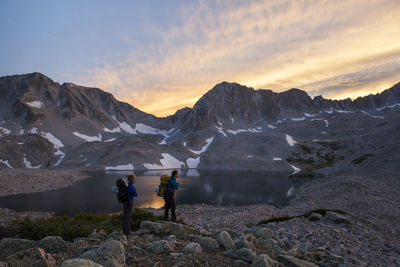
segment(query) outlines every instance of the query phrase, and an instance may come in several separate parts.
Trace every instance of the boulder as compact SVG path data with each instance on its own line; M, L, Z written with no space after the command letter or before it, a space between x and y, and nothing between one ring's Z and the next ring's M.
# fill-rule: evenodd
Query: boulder
M148 254L147 251L135 245L129 245L126 249L126 253L131 255L138 256L144 256Z
M104 239L107 234L104 230L100 229L101 230L94 229L92 233L88 236L89 238Z
M197 240L198 243L200 243L201 247L208 251L214 251L218 250L219 246L218 242L217 240L210 237L199 237Z
M188 226L173 222L165 221L149 222L151 221L142 221L140 227L141 230L149 231L150 233L159 234L172 234L178 236L193 234L197 233L196 229L193 228Z
M188 244L187 244L183 250L182 251L183 253L188 254L201 254L202 252L202 248L200 244L198 243L192 242Z
M253 261L256 256L254 252L250 249L246 248L242 248L238 249L231 249L224 253L226 255L233 258L245 261L250 263L253 262Z
M224 250L228 250L234 248L234 244L229 233L225 231L221 231L218 235L218 241L221 246Z
M235 247L238 249L242 248L246 248L251 249L249 242L248 242L246 237L245 236L241 236L235 243Z
M0 245L0 255L1 259L4 259L13 254L17 253L18 251L26 249L35 247L35 241L23 239L11 238L5 238L1 240Z
M100 245L97 249L90 250L83 253L79 258L88 259L93 261L106 267L111 266L109 267L120 266L125 266L125 249L122 243L118 241L114 240L108 240Z
M267 239L275 237L274 236L274 235L272 231L264 227L260 227L258 228L254 231L254 235L259 238L263 239Z
M45 251L41 248L30 248L28 249L19 251L19 252L8 257L7 258L7 262L10 267L29 267L33 266L38 267L55 267L56 265L56 260L49 254L45 253Z
M64 253L68 251L70 247L70 245L59 236L48 236L36 242L36 246L37 246L44 249L46 253Z
M128 242L128 240L125 234L119 231L114 231L105 237L106 240L115 240L120 242L124 244L125 246Z
M65 261L59 266L62 267L102 267L102 265L96 263L91 260L85 259L71 259L66 261Z
M326 219L330 220L336 223L352 224L352 223L351 219L347 216L342 214L334 213L336 212L327 211L326 214Z
M269 257L268 255L264 254L259 254L254 260L251 265L251 267L278 267L279 265L279 263Z
M249 263L239 260L235 260L233 263L233 267L248 267L249 265Z
M319 266L315 264L289 255L279 255L277 259L278 259L278 261L288 267L317 267Z
M175 235L169 235L166 239L167 241L172 242L177 242L177 239Z
M174 246L170 242L163 240L159 241L157 241L153 242L148 245L147 245L146 249L151 252L157 254L165 253L168 254L172 252L174 252Z

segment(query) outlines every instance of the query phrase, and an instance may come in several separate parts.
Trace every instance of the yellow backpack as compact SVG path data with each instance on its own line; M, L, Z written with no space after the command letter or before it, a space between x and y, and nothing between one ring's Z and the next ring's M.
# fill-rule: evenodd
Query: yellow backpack
M163 176L162 174L160 178L159 193L158 191L157 196L162 197L164 197L164 194L166 190L169 180L170 180L170 176L167 174L163 174Z

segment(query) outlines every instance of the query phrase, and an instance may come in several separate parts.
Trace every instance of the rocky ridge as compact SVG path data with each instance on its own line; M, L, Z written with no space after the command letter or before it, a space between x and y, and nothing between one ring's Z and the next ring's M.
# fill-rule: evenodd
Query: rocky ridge
M337 142L341 148L353 143L356 148L364 136L371 136L370 129L393 134L392 145L397 142L396 133L390 132L390 125L398 125L397 115L400 107L400 83L379 94L362 97L352 100L328 100L320 96L312 98L298 88L279 93L262 89L256 90L234 83L225 82L218 84L204 95L192 108L185 108L166 118L158 118L117 100L112 95L97 88L89 88L69 83L59 84L39 73L0 77L0 168L61 168L139 170L181 168L232 170L244 165L248 169L285 171L294 170L292 166L303 165L304 158L296 159L298 146L310 143L314 146L324 146L326 142ZM349 162L360 152L339 150L343 158L329 160L329 151L323 148L321 158L327 158L326 163L308 164L305 168L323 168L329 165L335 165L338 161ZM368 154L380 148L369 142L364 154ZM40 150L40 155L34 153Z

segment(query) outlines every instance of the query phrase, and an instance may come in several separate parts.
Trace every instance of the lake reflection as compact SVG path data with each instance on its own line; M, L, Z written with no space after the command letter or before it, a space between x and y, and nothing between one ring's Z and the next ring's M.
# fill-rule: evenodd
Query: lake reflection
M246 205L258 203L267 203L279 206L287 205L289 201L287 194L293 183L287 178L291 173L272 172L226 171L204 171L190 170L186 172L180 172L177 181L181 185L176 194L176 204L190 204L201 203L221 205ZM87 173L92 177L81 181L70 187L46 192L0 197L0 207L13 209L19 211L35 210L55 212L56 215L68 215L85 212L96 213L105 212L109 213L121 211L121 206L117 201L116 195L110 190L117 179L125 176L132 172L112 172L95 171ZM166 171L158 171L136 172L137 179L135 184L139 197L134 199L134 207L148 207L159 208L164 205L163 199L156 196L153 190L154 186L159 184L159 178L161 174L166 173L170 174L171 170Z

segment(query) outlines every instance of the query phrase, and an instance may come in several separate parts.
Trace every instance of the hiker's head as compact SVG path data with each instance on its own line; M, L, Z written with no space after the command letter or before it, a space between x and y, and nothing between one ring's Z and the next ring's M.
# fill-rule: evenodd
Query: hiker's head
M178 173L178 171L176 169L172 171L172 175L173 177L177 177Z
M135 174L131 174L126 176L128 180L128 182L133 182L133 184L136 180L136 178Z

